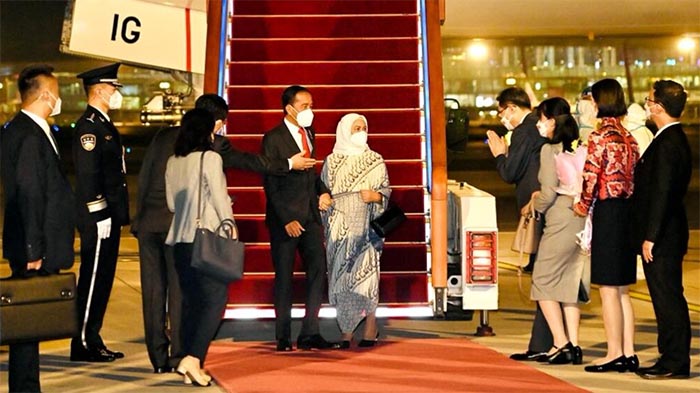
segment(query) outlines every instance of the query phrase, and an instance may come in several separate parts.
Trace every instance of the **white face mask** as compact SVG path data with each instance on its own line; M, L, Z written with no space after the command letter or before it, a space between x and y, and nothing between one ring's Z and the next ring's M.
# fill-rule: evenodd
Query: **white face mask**
M61 112L62 101L60 97L54 97L51 93L47 91L50 97L55 99L54 105L53 106L47 103L47 104L52 111L49 115L50 117L59 115Z
M536 126L538 130L540 136L544 138L548 138L548 130L547 123L545 122L538 121L536 124Z
M651 120L652 114L652 113L649 106L645 105L645 115L646 119Z
M360 132L353 133L350 137L350 142L356 147L365 147L367 144L368 135L367 132L363 131L358 131Z
M214 132L217 135L222 135L220 136L226 135L226 128L225 124L222 124L222 126Z
M511 119L504 116L500 120L501 122L505 127L508 131L512 131L515 127L511 124L510 120Z
M114 109L112 110L120 109L122 105L123 97L119 91L115 89L115 92L111 95L108 103L109 107L109 109Z
M297 111L297 113L296 120L300 127L307 127L311 126L312 123L314 118L314 114L310 108L306 109L301 111Z

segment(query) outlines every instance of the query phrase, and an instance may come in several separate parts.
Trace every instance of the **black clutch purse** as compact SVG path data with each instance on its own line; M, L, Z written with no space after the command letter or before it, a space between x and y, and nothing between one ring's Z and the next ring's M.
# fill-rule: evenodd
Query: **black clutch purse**
M76 336L79 332L76 297L76 281L74 272L41 276L35 276L27 278L8 278L0 280L0 320L2 324L0 331L0 345L10 344L68 338Z
M371 228L381 237L385 237L403 223L407 219L404 213L396 204L390 204L387 208L381 215L370 222Z

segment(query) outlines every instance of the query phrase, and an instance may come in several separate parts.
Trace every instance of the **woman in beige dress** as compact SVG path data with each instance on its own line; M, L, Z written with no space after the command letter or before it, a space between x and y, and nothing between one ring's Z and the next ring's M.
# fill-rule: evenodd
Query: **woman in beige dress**
M582 364L582 352L578 344L578 335L580 315L579 302L587 299L589 279L586 275L585 261L576 242L576 234L584 228L585 218L574 216L572 208L581 191L582 171L586 155L585 148L575 149L573 145L580 138L576 120L571 116L569 104L562 97L544 100L537 108L539 119L537 126L540 134L549 141L541 148L538 178L542 189L533 193L534 208L545 215L545 226L532 276L531 299L538 301L552 333L554 346L546 359L551 364ZM587 295L579 296L580 290Z

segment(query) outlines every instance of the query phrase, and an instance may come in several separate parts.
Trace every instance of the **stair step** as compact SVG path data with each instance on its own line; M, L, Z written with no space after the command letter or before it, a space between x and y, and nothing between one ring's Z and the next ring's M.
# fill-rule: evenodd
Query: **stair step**
M337 16L333 15L288 17L284 16L278 17L265 15L261 16L238 16L234 15L231 22L232 36L234 40L238 38L334 38L361 37L416 37L418 33L418 17L414 15L357 15Z
M423 303L427 300L428 277L426 272L418 272L416 273L381 273L379 284L379 303ZM274 287L274 274L258 274L254 275L245 275L244 279L230 285L228 297L231 303L255 305L272 305L274 301L273 295ZM295 274L293 278L293 297L292 302L298 304L305 304L306 292L305 278L303 274ZM323 302L328 304L327 290L324 290Z
M229 107L228 126L229 138L234 146L244 151L259 152L263 134L283 121L280 99L283 89L295 83L309 88L314 98L315 155L318 161L315 170L320 173L323 159L333 150L337 121L348 112L362 113L368 118L370 147L384 156L392 188L392 199L407 212L407 221L387 238L381 260L380 303L393 305L426 304L428 297L427 247L426 243L424 135L422 101L418 0L234 0L230 19L230 57L227 92ZM265 200L261 175L249 171L226 170L230 196L235 197L234 210L242 241L247 242L245 279L230 285L228 308L245 305L272 307L274 287L268 230L264 222ZM304 304L306 290L301 258L296 256L293 303Z
M235 0L233 12L237 15L276 15L321 14L375 14L398 13L417 13L416 0L392 0L388 1L366 0L334 0L330 1L308 0L298 0L294 1L284 0Z
M368 139L369 146L375 151L382 155L385 160L394 159L419 159L421 155L422 138L419 134L397 135L386 134L380 135L370 133ZM233 146L240 150L257 153L261 151L262 135L247 135L243 136L228 136ZM335 135L321 134L317 134L315 139L313 148L315 157L320 160L325 159L326 156L331 153L335 144ZM396 149L396 145L401 145L403 149Z
M264 214L266 207L266 200L263 188L230 188L229 193L234 201L233 209L235 214L243 213L248 214ZM409 213L424 213L424 192L422 187L417 186L412 188L408 187L400 187L392 188L391 200L401 207L404 212Z
M384 249L380 261L380 268L383 273L396 272L402 272L425 271L427 267L426 254L426 245L415 243L395 243L389 242L384 244ZM246 244L245 265L245 273L273 273L273 267L269 244ZM304 272L303 261L297 253L294 264L294 272Z
M300 60L311 61L369 60L418 60L418 42L417 37L408 37L406 38L340 38L331 40L317 39L263 39L236 39L230 42L230 53L232 61L296 61Z
M420 89L419 85L371 86L312 86L302 79L296 82L306 87L310 90L313 97L314 106L326 109L389 108L418 108L420 104L419 95ZM253 87L237 86L228 88L228 100L229 106L238 109L268 109L281 107L280 98L285 86L259 86Z
M393 186L407 186L422 185L423 181L424 163L419 160L402 160L400 161L386 161L388 175ZM262 175L254 172L231 169L226 170L227 183L229 187L262 187L263 184ZM322 165L320 163L316 165L316 171L320 173Z
M295 84L302 79L307 84L319 85L328 84L336 85L341 84L362 84L366 85L379 84L408 84L415 83L418 79L419 65L417 61L386 61L382 62L320 62L290 63L285 62L271 63L262 63L252 62L240 63L234 62L229 64L230 85L290 85ZM296 72L289 72L292 68Z
M370 133L419 133L421 129L420 109L372 109L374 110L348 108L343 110L314 109L314 128L318 135L326 134L335 135L337 124L342 116L350 112L362 113L367 119ZM282 122L283 114L281 109L263 111L257 110L233 110L229 112L227 121L229 134L241 133L246 134L264 133ZM259 153L259 149L253 151ZM280 107L279 103L275 108Z
M235 216L239 232L240 240L246 243L267 243L270 241L268 230L264 221L265 219L263 215L248 216L237 214ZM425 216L421 214L407 214L407 220L386 238L387 241L404 242L425 242Z

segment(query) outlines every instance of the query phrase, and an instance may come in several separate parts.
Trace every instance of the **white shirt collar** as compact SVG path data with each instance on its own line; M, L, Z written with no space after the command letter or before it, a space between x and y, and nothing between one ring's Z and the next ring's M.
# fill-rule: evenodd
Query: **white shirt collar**
M54 150L58 155L58 150L50 133L50 128L47 120L41 117L36 114L31 112L24 109L20 110L36 123L36 124L40 126L46 135Z
M106 121L111 121L110 117L104 112L98 108L91 105L90 106L96 110L101 114L108 120Z
M303 145L302 138L299 132L300 127L291 123L285 116L284 122L289 131L291 135L295 141L300 151L304 151ZM314 147L312 143L309 135L307 130L307 142L309 146L309 149L313 152Z
M659 129L655 135L654 134L654 138L658 137L662 132L663 131L671 126L678 124L680 124L680 122L679 121L675 121L667 124Z

